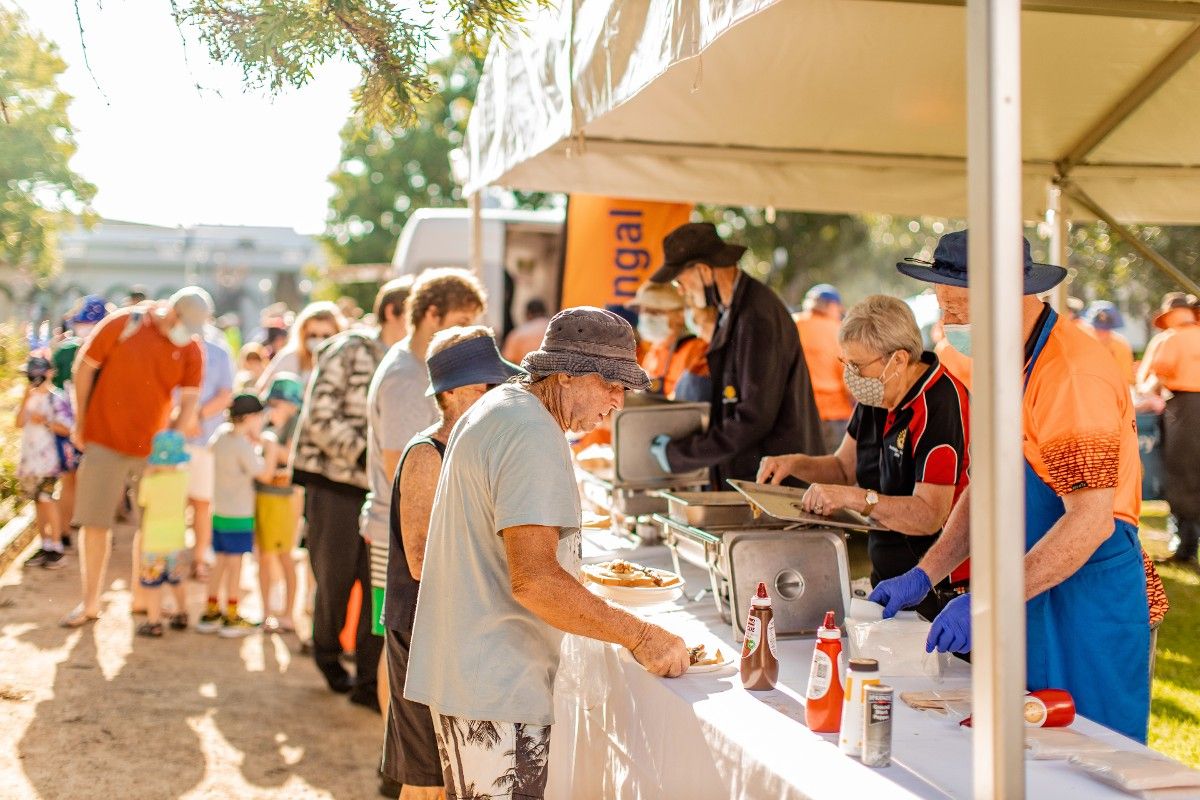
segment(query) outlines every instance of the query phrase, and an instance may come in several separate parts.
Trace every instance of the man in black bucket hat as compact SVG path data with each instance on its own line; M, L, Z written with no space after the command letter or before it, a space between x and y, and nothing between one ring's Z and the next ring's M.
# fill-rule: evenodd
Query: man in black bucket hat
M727 478L754 480L763 457L788 453L824 454L824 445L808 369L801 351L797 329L782 301L766 286L742 273L736 266L746 247L724 242L712 223L688 223L675 229L663 239L665 263L650 279L656 282L676 282L694 307L716 307L719 319L707 356L712 382L710 426L707 431L673 441L664 436L657 437L651 450L665 472L684 472L708 467L713 490L725 489Z
M1025 284L1022 317L1025 345L1022 448L1025 471L1025 576L1028 690L1058 688L1070 691L1081 714L1144 743L1149 707L1149 621L1147 587L1149 574L1137 536L1140 507L1140 461L1130 390L1104 346L1056 313L1036 296L1058 284L1067 274L1062 268L1033 262L1025 240L1023 263L995 267L1022 270ZM970 555L969 487L959 497L939 539L911 571L878 584L869 599L885 605L885 617L920 602L935 584ZM969 325L967 232L943 235L931 261L905 260L896 266L903 273L934 284L946 324ZM971 593L954 598L934 620L925 649L963 653L971 651Z
M609 311L587 307L566 309L551 320L540 348L524 357L525 378L500 385L483 395L457 422L448 440L429 523L404 697L430 707L436 731L489 725L503 743L522 735L539 746L529 749L467 745L454 748L458 768L447 773L446 796L463 797L464 786L497 786L505 769L532 776L520 796L543 797L553 709L553 690L563 632L624 645L649 672L669 678L683 674L690 661L684 640L597 597L579 583L581 506L565 431L588 432L623 404L625 391L645 389L650 381L637 364L634 332L627 322ZM502 765L495 755L509 749L513 759Z

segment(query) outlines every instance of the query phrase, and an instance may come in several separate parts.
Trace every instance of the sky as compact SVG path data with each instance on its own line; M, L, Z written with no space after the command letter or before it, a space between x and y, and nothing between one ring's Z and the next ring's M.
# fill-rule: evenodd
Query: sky
M79 146L71 167L98 187L94 207L102 217L170 226L198 224L280 225L315 234L323 229L331 185L325 180L339 160L339 132L352 108L350 93L359 78L357 69L344 61L324 65L309 85L272 97L266 90L246 89L239 67L215 64L189 31L186 48L171 16L169 0L107 0L79 0L87 52L94 76L85 68L73 0L6 0L25 12L30 26L55 43L68 67L59 84L73 99L69 111Z

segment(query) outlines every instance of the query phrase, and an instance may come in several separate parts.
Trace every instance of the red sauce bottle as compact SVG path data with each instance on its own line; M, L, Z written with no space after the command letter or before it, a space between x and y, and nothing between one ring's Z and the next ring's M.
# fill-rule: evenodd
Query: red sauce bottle
M811 731L823 733L836 733L840 730L844 688L841 677L841 661L842 649L840 631L836 624L834 611L828 611L818 634L818 639L814 652L807 693L805 712L807 726Z
M755 596L752 600L745 629L745 635L742 653L740 673L744 688L753 691L763 691L773 689L778 677L779 665L776 655L775 632L770 598L765 583L759 582Z

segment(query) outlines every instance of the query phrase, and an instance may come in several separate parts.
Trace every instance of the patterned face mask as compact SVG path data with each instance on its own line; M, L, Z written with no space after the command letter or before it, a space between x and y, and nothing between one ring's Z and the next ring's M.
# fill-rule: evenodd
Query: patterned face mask
M888 361L879 377L868 377L862 376L853 364L845 364L843 374L848 389L857 402L867 406L878 407L885 407L884 400L887 367L891 362L890 355Z

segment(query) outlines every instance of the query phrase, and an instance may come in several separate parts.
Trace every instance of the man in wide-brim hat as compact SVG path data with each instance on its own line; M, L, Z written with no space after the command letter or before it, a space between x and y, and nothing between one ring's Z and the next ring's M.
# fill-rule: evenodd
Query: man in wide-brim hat
M541 346L521 362L529 376L491 389L457 422L448 442L430 519L404 697L430 706L435 731L488 729L494 746L468 741L455 747L457 769L446 775L451 784L463 778L465 786L446 785L447 796L463 797L468 786L499 786L505 773L535 776L523 788L522 797L541 797L545 787L553 703L553 688L563 631L623 645L652 674L671 677L681 675L689 665L688 649L681 638L603 601L579 583L581 506L565 431L588 432L624 404L625 391L647 389L649 379L638 365L632 326L612 312L588 307L567 309L551 319ZM515 747L516 736L536 743L536 748Z
M672 440L665 436L656 437L651 451L664 471L677 473L709 468L712 489L724 489L728 478L755 480L763 456L797 453L820 455L825 452L819 416L813 396L809 372L800 347L797 329L785 305L772 290L737 269L746 247L725 242L711 223L687 223L670 232L663 240L665 262L650 278L657 283L675 282L695 308L715 308L720 316L706 356L712 381L710 425L706 431Z
M1164 487L1180 542L1171 560L1192 569L1200 569L1197 556L1200 545L1200 435L1196 434L1200 426L1200 326L1197 322L1197 302L1195 296L1173 291L1164 297L1159 313L1153 319L1153 325L1161 330L1149 343L1138 374L1138 389L1144 394L1158 397L1163 405L1161 421L1165 476Z
M1149 705L1149 622L1146 569L1137 534L1140 509L1140 463L1131 394L1115 363L1099 342L1058 315L1036 296L1058 284L1067 273L1060 267L1033 262L1028 241L1024 241L1023 263L996 267L1022 270L1025 299L1022 308L1025 349L1023 416L1024 421L1027 656L1028 689L1061 688L1072 693L1080 713L1139 741L1146 740ZM940 537L912 571L879 583L869 599L899 608L918 604L935 584L970 555L969 487L959 498ZM967 231L943 235L931 261L909 259L897 265L902 273L933 284L947 324L969 324ZM971 594L954 598L934 620L926 649L968 653L971 649Z

